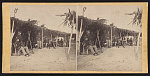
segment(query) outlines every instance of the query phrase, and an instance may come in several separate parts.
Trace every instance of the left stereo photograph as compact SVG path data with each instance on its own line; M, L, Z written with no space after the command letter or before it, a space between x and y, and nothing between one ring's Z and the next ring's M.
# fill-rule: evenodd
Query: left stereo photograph
M74 11L71 10L76 10L75 6L71 5L13 5L11 6L10 7L10 24L11 44L11 49L10 66L10 70L13 71L75 71L76 69L76 47L75 43L76 41L76 37L74 25L75 21L72 19L76 17L71 14L69 14L70 11L75 15Z

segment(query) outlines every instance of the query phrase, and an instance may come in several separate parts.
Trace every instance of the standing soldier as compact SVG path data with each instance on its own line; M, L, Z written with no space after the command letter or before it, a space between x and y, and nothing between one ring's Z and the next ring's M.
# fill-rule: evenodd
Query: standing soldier
M56 45L56 41L54 40L52 40L51 43L52 46L55 50Z
M50 49L51 43L51 38L50 40L49 38L47 47Z

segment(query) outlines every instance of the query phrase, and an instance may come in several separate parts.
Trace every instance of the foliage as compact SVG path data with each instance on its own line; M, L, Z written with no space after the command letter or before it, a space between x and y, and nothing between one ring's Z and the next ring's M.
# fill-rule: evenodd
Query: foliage
M125 15L134 15L134 16L133 20L129 23L130 25L130 23L138 25L141 27L142 26L141 22L142 24L142 10L138 8L137 11L132 12L134 13L129 13Z
M12 40L12 43L15 43L18 38L19 38L24 42L26 43L28 40L28 31L32 32L30 34L31 39L30 37L32 44L35 44L37 42L37 38L38 38L42 39L39 37L42 37L37 35L40 33L41 33L42 29L40 26L37 26L38 22L37 24L37 20L30 20L30 19L27 21L20 20L16 18L12 17L10 19L11 23L11 27L12 29L13 20L14 22L14 31L16 32ZM45 28L43 32L44 32L44 37L46 37L50 39L51 37L51 33L53 36L53 38L57 36L66 36L64 35L69 36L69 34L67 33L54 30L51 30L47 28ZM22 33L21 34L21 37L19 37L18 32Z

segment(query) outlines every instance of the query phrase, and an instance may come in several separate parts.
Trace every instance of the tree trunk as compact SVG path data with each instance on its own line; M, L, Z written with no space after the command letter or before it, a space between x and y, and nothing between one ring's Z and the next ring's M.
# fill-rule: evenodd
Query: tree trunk
M111 40L110 45L112 48L112 26L111 29Z
M101 48L99 36L99 29L97 32L97 38L99 46L99 48Z
M81 34L83 22L83 19L81 19L81 24L79 32L79 48L80 46L80 40L82 35ZM80 48L79 49L80 51Z
M139 43L140 39L140 36L141 32L139 32L138 35L137 46L136 45L135 55L136 59L138 59L138 55L139 45L140 41Z
M31 32L28 32L28 37L30 49L32 49L31 36L30 38Z
M79 31L78 26L79 28L78 23L78 13L79 9L78 11L79 7L80 6L77 6L76 17L76 50L77 48L76 53L77 54L79 50L80 52L80 42L79 33L78 29Z
M68 53L69 54L71 47L71 42L73 30L73 25L71 28L71 32L69 42Z
M14 32L14 20L12 25L12 29L11 29L11 48L13 48L13 39L16 32ZM15 51L14 53L16 55L16 50ZM14 49L17 49L14 47ZM12 54L12 51L11 51L11 54ZM12 49L13 50L13 49Z
M73 25L71 28L71 32L69 42L69 46L67 52L67 59L69 62L70 58L70 55L69 55L71 47L71 43L73 30Z
M42 43L41 47L43 50L43 27L42 30L42 38L41 45Z
M51 42L52 40L52 33L51 35Z
M58 45L58 36L57 34L56 41L56 48Z

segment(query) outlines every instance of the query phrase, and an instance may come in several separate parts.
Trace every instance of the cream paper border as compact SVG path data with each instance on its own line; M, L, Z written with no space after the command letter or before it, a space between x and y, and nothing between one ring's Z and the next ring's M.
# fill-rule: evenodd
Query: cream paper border
M3 25L3 42L2 59L2 73L148 73L148 55L147 51L148 51L147 43L148 45L147 40L148 42L147 37L148 27L147 29L148 23L147 25L148 17L148 2L118 2L112 3L114 2L108 3L103 3L105 2L101 3L10 3L4 2L6 3L2 3L2 9ZM142 27L142 72L134 72L130 71L132 72L122 71L10 71L10 58L11 54L10 43L11 42L10 39L10 6L13 5L134 5L132 6L136 5L140 5L143 6Z

